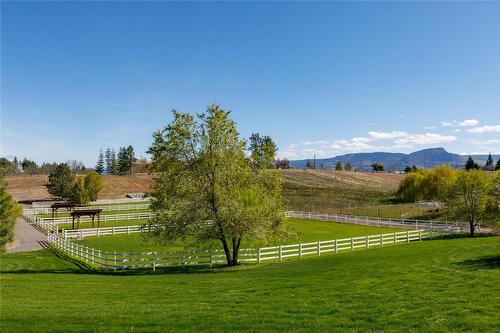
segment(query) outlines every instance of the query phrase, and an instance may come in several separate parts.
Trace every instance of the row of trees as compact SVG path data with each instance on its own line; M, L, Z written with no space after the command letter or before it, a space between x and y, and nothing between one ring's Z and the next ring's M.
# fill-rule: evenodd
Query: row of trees
M15 223L17 217L21 216L22 210L20 206L12 197L6 190L6 185L0 176L0 250L3 251L5 244L13 240L13 235Z
M70 200L81 206L89 203L87 202L96 200L99 192L103 189L102 177L96 173L90 173L83 176L76 176L66 163L60 163L53 172L49 174L48 192L54 196Z
M432 169L418 169L407 174L401 182L397 193L403 202L415 202L423 200L444 202L450 214L455 218L460 220L465 219L470 225L470 232L473 237L474 231L478 224L491 216L498 213L500 201L500 171L496 171L492 176L483 171L474 168L469 170L454 170L447 166L439 166Z
M23 174L28 175L45 174L49 174L55 170L58 164L59 163L50 163L44 162L40 165L33 161L26 158L20 161L16 157L11 161L5 158L0 158L0 176L14 175ZM84 165L81 161L75 160L68 160L66 163L74 173L75 172L81 173L87 171Z
M95 168L95 171L100 174L110 174L114 175L123 174L131 174L134 164L137 160L135 156L134 149L130 144L128 147L120 147L117 155L114 149L107 148L104 154L101 148L100 152L99 152L97 164Z

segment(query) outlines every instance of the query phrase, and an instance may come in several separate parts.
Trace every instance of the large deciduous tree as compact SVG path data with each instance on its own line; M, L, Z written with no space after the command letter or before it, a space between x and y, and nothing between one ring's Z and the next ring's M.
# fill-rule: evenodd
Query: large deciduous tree
M488 202L492 198L488 196L491 192L492 182L484 172L479 170L471 170L469 171L459 170L450 187L450 191L447 200L447 204L451 211L457 218L464 219L469 223L471 236L474 236L476 227L487 217L488 211Z
M281 179L278 172L266 169L252 168L256 161L245 156L246 142L240 139L234 121L229 118L229 112L214 104L208 107L205 113L194 116L173 110L173 121L162 130L154 133L154 141L148 151L152 156L151 170L159 173L159 178L152 193L152 210L158 213L150 223L155 226L153 234L164 239L188 238L200 240L217 240L221 242L228 265L236 265L242 239L262 239L273 237L283 230L283 212L281 188Z

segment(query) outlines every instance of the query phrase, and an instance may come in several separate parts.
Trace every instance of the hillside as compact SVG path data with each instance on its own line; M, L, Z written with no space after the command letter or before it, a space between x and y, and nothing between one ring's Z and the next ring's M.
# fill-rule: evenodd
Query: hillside
M462 167L469 156L455 154L448 152L443 148L431 148L418 151L408 154L384 152L362 153L357 153L341 155L332 158L316 159L316 167L323 169L334 168L339 161L343 164L349 163L354 167L360 167L364 170L369 170L372 164L376 162L384 164L386 169L389 170L393 167L397 170L402 170L407 166L415 165L418 167L432 167L444 164L450 165L453 167ZM306 164L307 160L296 160L290 161L290 165L295 168L304 168ZM472 157L482 166L485 162L488 155L473 155ZM495 162L500 156L498 155L493 155Z
M39 201L51 199L51 195L47 191L45 186L48 181L48 175L38 175L34 176L16 176L6 177L5 180L8 184L7 189L17 201L28 204L32 201ZM99 199L116 198L124 197L127 193L142 192L149 192L154 181L152 176L145 174L137 174L128 176L115 176L111 175L103 176L104 184L104 189L99 195Z
M399 183L404 176L400 174L378 173L350 172L341 172L330 170L305 170L289 169L287 170L281 170L284 182L284 191L285 199L288 209L317 211L319 208L332 207L366 206L366 205L379 203L384 199L393 194L397 189Z

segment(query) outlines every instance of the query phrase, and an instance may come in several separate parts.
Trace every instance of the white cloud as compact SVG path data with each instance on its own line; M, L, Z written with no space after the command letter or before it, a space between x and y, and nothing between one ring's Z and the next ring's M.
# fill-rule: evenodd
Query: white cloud
M371 139L374 140L393 139L407 136L409 135L405 132L399 131L383 132L373 131L369 131L368 134Z
M423 129L426 130L431 130L437 128L434 126L424 126Z
M461 129L457 128L455 129L451 132L457 133L461 132Z
M452 122L441 121L441 125L445 127L471 127L479 125L480 121L475 119L466 119L462 121L453 120Z
M458 124L459 127L468 127L477 126L479 123L479 121L475 119L466 119L459 123Z
M395 143L399 145L411 145L415 144L418 145L422 145L442 143L446 143L454 141L458 138L451 135L444 135L433 133L426 133L424 134L410 135L406 137L395 140Z
M484 125L486 126L474 127L472 128L467 130L468 132L478 134L485 133L489 133L496 132L500 133L500 125Z

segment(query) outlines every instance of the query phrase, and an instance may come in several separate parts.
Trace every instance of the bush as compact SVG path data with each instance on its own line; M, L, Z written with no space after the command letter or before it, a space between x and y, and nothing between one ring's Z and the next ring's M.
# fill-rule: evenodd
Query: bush
M22 212L22 209L6 190L4 184L0 182L0 248L3 249L6 243L12 241L13 237L14 228L17 217L21 216Z

